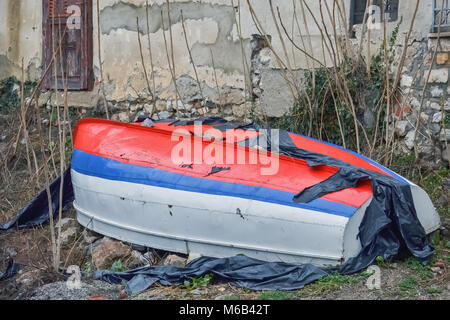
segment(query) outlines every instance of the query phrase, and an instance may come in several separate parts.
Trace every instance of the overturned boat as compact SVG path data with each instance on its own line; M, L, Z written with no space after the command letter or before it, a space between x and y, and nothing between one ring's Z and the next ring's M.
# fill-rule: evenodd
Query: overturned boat
M204 118L197 121L154 121L150 119L130 124L98 119L82 119L75 128L71 173L78 221L89 229L120 240L169 251L188 254L193 253L214 257L225 257L242 254L262 260L323 265L336 265L361 255L389 255L401 247L406 247L418 257L427 258L431 253L425 236L439 228L439 217L428 195L418 186L368 158L332 144L284 131L266 130L254 125L240 125L217 118Z

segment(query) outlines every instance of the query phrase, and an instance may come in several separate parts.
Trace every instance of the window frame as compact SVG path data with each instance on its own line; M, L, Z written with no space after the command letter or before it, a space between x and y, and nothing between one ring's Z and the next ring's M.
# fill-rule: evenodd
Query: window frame
M362 0L353 0L351 1L350 14L350 26L361 24L363 24L367 22L368 15L365 15L366 19L366 21L364 21L364 15L363 16L363 21L361 21L355 22L355 15L357 14L355 11L356 3ZM379 0L382 1L397 1L396 5L395 18L395 19L391 18L391 19L387 21L388 23L398 21L399 16L398 13L400 4L400 0ZM385 18L385 14L384 15L381 11L381 6L380 9L380 22L383 22ZM365 4L364 7L367 7L367 1L369 1L370 0L365 0ZM386 11L385 9L385 13L388 13Z
M68 91L92 91L94 86L93 57L93 0L42 0L42 70L46 70L50 68L46 74L42 84L44 90L60 90L64 90L64 84L63 79L67 81ZM80 76L71 79L67 74L67 65L62 66L63 70L62 72L58 63L57 80L55 81L54 77L52 43L52 36L51 25L54 24L58 28L58 23L65 24L70 14L62 13L50 12L51 9L56 10L56 4L61 5L62 1L64 3L63 7L65 8L69 5L77 5L82 6L81 17L81 27L79 40L76 44L80 46L80 50L76 52L80 58L80 64L78 69L80 72ZM62 47L63 55L66 57L64 50L74 48L73 46L64 44ZM67 31L66 36L63 41L69 36ZM64 75L62 78L61 71ZM59 41L57 40L55 46Z

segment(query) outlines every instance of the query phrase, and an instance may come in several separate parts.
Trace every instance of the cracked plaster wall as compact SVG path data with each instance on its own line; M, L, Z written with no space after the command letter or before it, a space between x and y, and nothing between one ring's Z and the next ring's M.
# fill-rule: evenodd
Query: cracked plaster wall
M177 78L183 75L194 77L182 31L180 13L183 9L188 39L200 79L211 88L216 88L216 83L212 66L211 51L213 56L219 85L242 89L245 87L241 48L235 20L236 8L232 8L230 0L171 0L171 17ZM136 92L141 93L147 90L141 67L137 38L136 17L139 17L142 41L147 68L150 68L147 45L145 0L102 0L100 3L101 23L102 53L108 98L117 102L139 98ZM0 77L11 73L18 75L21 57L24 57L25 66L35 70L29 76L33 79L37 78L41 60L42 30L42 0L5 0L0 3ZM171 81L162 33L161 14L162 9L167 40L171 41L168 30L167 7L165 0L150 0L149 21L158 93L163 98L173 97L173 92L165 92ZM313 56L330 66L330 58L323 55L320 31L315 24L313 19L306 11L306 21L302 19L301 8L297 0L295 9L290 1L273 0L275 15L278 6L286 29L291 31L294 23L294 38L298 44L303 40L311 39L311 48L309 48L309 41L305 41L308 51L312 48ZM268 2L251 0L253 8L266 33L272 35L272 44L285 64L287 60L282 50L282 44L272 17ZM240 21L247 63L250 64L252 34L259 33L252 18L246 1L240 0ZM429 27L431 1L422 1L415 25L414 39L425 37ZM305 68L312 64L300 51L294 50L284 34L282 37L287 47L287 56L293 68ZM406 1L400 1L400 12L405 17L400 32L401 36L409 26L408 16L412 15L412 6ZM98 79L97 37L95 8L97 0L93 0L94 14L94 65ZM313 13L320 13L319 1L307 1ZM280 66L272 56L267 67L276 69ZM291 14L295 12L299 18L300 32ZM349 14L350 0L344 2L346 14ZM375 43L381 37L374 33L372 38ZM397 24L393 22L388 24L388 32ZM305 37L307 25L310 37ZM239 0L235 0L233 5L237 6Z
M174 54L177 78L189 76L193 82L194 74L185 43L181 22L181 9L185 18L188 41L202 86L206 86L209 92L214 92L217 85L222 91L239 90L243 97L246 84L243 59L237 26L234 19L239 19L237 7L233 8L230 1L171 1L170 9L174 47ZM147 33L145 0L106 0L101 2L101 24L102 50L108 99L116 101L131 100L138 98L138 93L147 93L145 80L142 73L137 35L136 17L139 17L141 34L147 68L151 68L147 48ZM158 99L175 100L175 93L168 64L163 35L165 31L170 53L169 22L167 18L167 6L165 1L150 1L149 16L149 25L152 47ZM282 52L282 44L268 4L264 1L250 1L266 33L272 35L272 46L278 53ZM245 1L241 1L240 10L240 19L246 63L250 67L252 52L251 41L254 35L259 33ZM312 18L307 18L306 22L300 21L301 28L308 24L313 55L330 66L330 58L322 55L321 39L319 29L314 27ZM308 68L311 64L303 54L289 46L287 56L279 54L284 63L288 61L294 69ZM274 8L279 7L281 16L287 17L284 23L287 29L292 30L292 4L281 0L274 0ZM270 116L278 116L287 111L292 104L293 98L283 99L282 104L264 109ZM266 66L271 74L270 79L282 79L275 74L280 66L269 52ZM283 82L277 81L275 90L278 96L291 95ZM272 97L270 84L265 84L265 96ZM302 35L297 29L294 33L294 38L298 44ZM318 2L314 1L309 3L313 11L317 12ZM213 97L206 97L213 102L221 99ZM98 77L98 61L94 60ZM285 35L282 35L284 42L289 43ZM163 14L163 23L161 23L161 10ZM217 76L217 84L215 77L214 68ZM215 60L213 65L211 54Z
M210 101L214 103L224 99L221 95L232 93L233 97L229 102L225 99L224 104L242 103L246 81L244 74L242 53L235 18L237 7L233 8L230 0L171 0L171 16L176 74L180 82L181 95L186 100L196 100L194 74L182 31L180 11L183 10L189 44L202 86ZM150 64L147 46L147 36L145 0L100 0L101 21L102 56L107 97L113 104L127 104L147 98L148 92L142 69L137 37L136 16L140 21L141 38L146 66L150 73ZM29 79L36 80L39 76L42 47L42 0L5 0L0 3L0 76L14 75L20 76L20 61L23 56ZM168 65L163 36L164 32L170 49L169 23L167 17L166 0L150 0L149 22L155 71L156 91L159 99L171 101L176 97ZM278 7L286 29L292 31L296 43L301 44L303 39L308 52L330 67L330 57L323 56L321 33L308 11L304 21L299 1L294 2L283 0L273 0L275 15ZM251 0L254 10L266 33L271 35L271 44L285 64L288 60L294 69L302 69L315 65L298 50L292 50L292 46L286 36L282 35L287 51L286 56L267 1ZM265 49L260 58L264 60L260 71L261 79L260 98L278 96L287 97L291 94L276 71L280 67L270 50ZM406 66L412 65L419 44L428 36L431 20L431 1L421 1L411 40L412 53L408 54ZM252 35L259 33L245 0L240 0L240 20L245 56L248 66L252 66ZM400 0L399 16L403 16L403 22L400 26L399 44L407 32L414 9L410 1ZM270 115L278 116L287 111L293 101L291 97L276 105L266 103L265 111ZM94 67L96 79L99 79L97 36L96 0L93 0L94 50ZM373 53L382 40L382 30L374 30L371 37ZM312 11L320 18L320 3L315 0L306 0ZM348 18L351 0L346 0L342 2ZM361 25L355 27L356 36L355 43L359 42ZM398 22L387 23L388 35L395 27ZM264 80L264 74L269 75L268 79L278 79L272 84ZM299 30L293 16L295 12L298 17ZM214 73L211 52L213 56L217 82ZM161 22L161 9L163 13L164 31ZM326 9L323 4L322 10L326 16ZM238 0L234 0L234 5L238 6ZM343 30L337 29L338 36ZM325 0L330 5L333 0ZM93 92L98 90L98 82ZM276 96L271 93L273 87ZM332 26L328 24L329 32ZM220 90L216 90L217 83Z
M21 77L21 71L22 57L24 60L24 66L27 78L34 79L39 78L40 67L42 54L41 50L42 38L42 5L41 1L31 0L2 0L0 3L0 79L11 76L16 76L19 80Z

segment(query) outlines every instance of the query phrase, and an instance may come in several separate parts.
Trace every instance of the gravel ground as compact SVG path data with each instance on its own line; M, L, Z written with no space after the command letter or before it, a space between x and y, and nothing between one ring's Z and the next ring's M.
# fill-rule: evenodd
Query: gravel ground
M16 299L39 300L90 300L88 299L114 300L120 298L120 293L123 287L119 285L112 285L106 282L97 280L93 280L88 282L82 282L80 289L69 289L65 281L61 281L44 285L31 291L23 296L20 296Z

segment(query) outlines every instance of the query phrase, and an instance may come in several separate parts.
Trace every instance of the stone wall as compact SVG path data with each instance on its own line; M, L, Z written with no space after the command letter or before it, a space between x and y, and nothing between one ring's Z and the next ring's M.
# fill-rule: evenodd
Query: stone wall
M450 103L449 71L450 67L450 38L445 34L438 40L435 35L417 42L414 49L409 54L411 61L404 70L401 85L404 97L404 105L396 109L396 133L404 139L403 152L407 153L412 151L414 147L414 135L418 136L416 142L419 156L423 164L432 167L438 167L444 164L448 165L450 161L450 149L447 145L450 141L450 123L449 119ZM415 128L418 124L417 134Z

